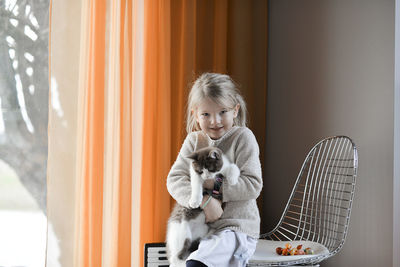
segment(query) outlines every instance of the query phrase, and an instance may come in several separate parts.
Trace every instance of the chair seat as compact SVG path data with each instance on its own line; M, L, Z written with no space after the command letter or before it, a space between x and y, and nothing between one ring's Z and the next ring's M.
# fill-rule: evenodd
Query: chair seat
M249 266L258 264L285 265L296 264L301 263L312 262L314 258L322 257L330 253L327 248L321 244L315 242L307 241L279 241L263 240L259 240L257 246L256 250L253 256L249 262ZM303 255L283 256L276 254L276 247L285 247L285 244L289 242L294 248L301 244L303 249L310 247L314 251L314 255Z

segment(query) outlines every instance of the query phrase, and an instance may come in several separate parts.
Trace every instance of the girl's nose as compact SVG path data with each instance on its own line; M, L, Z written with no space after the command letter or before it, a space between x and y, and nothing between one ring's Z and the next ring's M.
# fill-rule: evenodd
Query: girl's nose
M221 117L217 114L212 116L211 117L211 124L216 125L214 124L219 124L221 121Z

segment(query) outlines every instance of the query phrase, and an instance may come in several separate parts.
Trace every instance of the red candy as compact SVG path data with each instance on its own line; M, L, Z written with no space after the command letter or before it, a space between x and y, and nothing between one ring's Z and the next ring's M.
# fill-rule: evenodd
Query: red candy
M285 256L304 255L310 255L314 254L313 250L309 247L305 248L307 249L302 249L303 244L302 246L301 244L294 248L292 246L290 243L286 243L288 244L285 244L285 248L279 247L276 248L276 253L279 255Z

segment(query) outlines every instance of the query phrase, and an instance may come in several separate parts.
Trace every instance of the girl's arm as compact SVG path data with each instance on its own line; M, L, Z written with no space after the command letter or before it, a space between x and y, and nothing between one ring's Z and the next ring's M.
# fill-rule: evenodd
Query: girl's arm
M224 178L222 187L223 193L223 202L234 201L241 201L255 199L259 196L263 185L259 155L259 149L258 144L254 135L248 128L239 137L235 148L236 164L240 170L240 174L237 185L229 185Z
M190 174L190 159L187 158L187 155L191 154L194 150L194 146L191 140L194 139L192 134L189 134L185 139L177 158L170 171L167 178L167 189L171 196L181 205L189 208L189 201L191 193Z
M185 207L189 208L189 202L191 194L190 173L190 160L186 156L190 154L194 151L194 146L191 140L193 140L195 136L189 134L186 138L179 153L177 158L170 171L167 178L167 187L168 191L173 198L181 205ZM206 222L213 222L220 218L223 211L221 207L221 203L219 200L212 198L209 202L204 209L205 214L206 218ZM209 198L207 196L203 198L202 205Z
M204 210L205 216L206 217L205 222L208 223L214 222L219 219L222 215L223 212L222 205L221 201L217 199L213 198L207 203L208 199L211 196L205 195L203 198L203 200L201 206L202 206L206 205L203 210Z

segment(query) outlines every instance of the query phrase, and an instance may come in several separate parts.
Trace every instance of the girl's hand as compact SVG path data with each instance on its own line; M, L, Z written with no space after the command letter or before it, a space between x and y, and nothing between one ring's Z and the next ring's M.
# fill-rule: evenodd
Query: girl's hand
M203 210L205 214L206 219L206 223L214 222L219 219L222 215L223 211L222 207L222 203L221 201L214 198L212 198ZM206 195L204 197L203 195L203 200L201 206L203 206L210 196Z
M214 179L212 178L213 179L208 179L204 181L203 186L205 189L209 189L210 190L214 189Z

